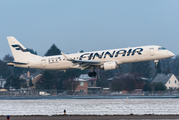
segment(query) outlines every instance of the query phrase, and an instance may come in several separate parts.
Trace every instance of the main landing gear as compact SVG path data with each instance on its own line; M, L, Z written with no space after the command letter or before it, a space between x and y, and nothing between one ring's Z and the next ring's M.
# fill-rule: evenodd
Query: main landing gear
M89 72L88 75L90 77L95 77L96 76L96 72L92 71L94 72Z

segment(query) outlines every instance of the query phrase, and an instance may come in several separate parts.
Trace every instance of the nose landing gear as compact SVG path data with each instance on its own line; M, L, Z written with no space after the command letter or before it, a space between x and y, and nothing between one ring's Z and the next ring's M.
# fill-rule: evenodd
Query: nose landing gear
M158 69L158 64L159 60L154 60L155 64L155 68Z

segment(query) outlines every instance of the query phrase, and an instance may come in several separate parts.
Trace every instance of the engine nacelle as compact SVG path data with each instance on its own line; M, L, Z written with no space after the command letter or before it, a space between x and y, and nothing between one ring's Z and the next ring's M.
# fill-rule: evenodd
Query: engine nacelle
M104 70L111 70L119 68L118 67L117 63L114 61L112 62L105 62L102 67Z

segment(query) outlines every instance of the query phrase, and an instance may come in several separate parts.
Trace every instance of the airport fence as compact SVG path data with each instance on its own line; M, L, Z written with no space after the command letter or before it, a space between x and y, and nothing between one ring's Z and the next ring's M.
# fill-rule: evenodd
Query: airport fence
M93 95L99 96L114 95L112 96L125 95L179 95L179 91L173 91L157 92L152 92L154 93L148 92L135 92L137 91L130 92L122 91L124 92L119 92L105 91L101 90L97 92L92 91L88 91L88 93L79 93L71 92L69 93L68 91L60 90L55 90L43 89L39 90L35 89L20 89L18 90L1 91L0 92L0 96L67 96L71 95L84 96L95 96ZM40 94L40 92L42 93L44 94Z

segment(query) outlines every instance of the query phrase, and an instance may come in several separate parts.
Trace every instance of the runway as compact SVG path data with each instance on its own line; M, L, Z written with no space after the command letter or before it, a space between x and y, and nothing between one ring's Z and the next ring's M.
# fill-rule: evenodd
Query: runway
M120 116L71 116L65 115L67 116L60 115L62 116L10 116L10 120L158 120L156 119L163 120L179 120L179 115L140 115L142 116L136 115ZM2 116L1 115L0 120L5 120L6 118L6 116Z

